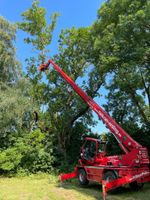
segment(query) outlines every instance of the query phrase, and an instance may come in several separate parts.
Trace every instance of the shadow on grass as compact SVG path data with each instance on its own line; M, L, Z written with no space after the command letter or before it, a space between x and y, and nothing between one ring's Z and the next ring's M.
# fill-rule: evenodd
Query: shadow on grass
M114 192L108 193L107 200L149 200L150 198L150 184L145 184L143 188L141 190L137 191L132 191L129 186L122 187L118 188L118 190ZM57 186L57 187L61 187L67 190L74 190L86 196L87 198L90 197L96 200L102 200L102 188L101 184L91 183L87 186L85 187L81 187L78 182L77 180L70 180L58 185Z
M67 181L61 184L56 185L59 187L62 187L67 190L74 190L86 196L87 197L91 197L96 200L102 200L102 191L101 186L100 184L90 183L88 186L84 187L80 186L78 182L79 181L73 180L69 180L71 181Z

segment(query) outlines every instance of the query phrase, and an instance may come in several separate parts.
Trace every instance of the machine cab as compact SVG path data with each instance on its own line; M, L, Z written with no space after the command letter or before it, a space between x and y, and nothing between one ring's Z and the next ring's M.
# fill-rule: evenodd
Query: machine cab
M81 148L81 159L84 159L85 161L94 162L95 158L101 158L105 156L106 154L106 143L108 142L104 141L101 141L103 140L87 137L86 137L84 142Z

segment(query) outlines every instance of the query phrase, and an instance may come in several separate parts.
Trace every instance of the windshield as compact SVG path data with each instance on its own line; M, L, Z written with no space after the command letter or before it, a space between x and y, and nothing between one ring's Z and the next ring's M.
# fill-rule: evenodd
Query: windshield
M99 152L104 152L105 150L106 144L104 143L98 143L98 152L101 153Z
M83 157L88 160L92 159L96 154L96 142L94 141L87 140L84 145L83 148Z

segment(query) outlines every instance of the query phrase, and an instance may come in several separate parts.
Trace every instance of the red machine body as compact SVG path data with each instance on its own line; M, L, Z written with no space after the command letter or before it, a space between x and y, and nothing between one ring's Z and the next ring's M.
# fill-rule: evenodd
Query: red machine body
M103 193L103 199L105 200L107 192L108 191L126 184L129 183L132 188L135 189L142 187L143 183L150 181L150 163L147 149L141 145L131 138L129 134L122 129L100 106L79 87L62 69L51 60L49 60L48 63L41 65L39 68L40 71L45 71L51 63L53 66L68 83L81 97L98 116L106 125L114 136L118 142L121 148L125 152L122 155L106 156L106 142L98 139L92 138L87 137L81 149L81 158L79 159L79 163L75 168L75 170L71 173L65 174L61 174L60 177L61 181L64 181L68 179L78 177L79 181L81 185L86 185L90 181L102 183Z

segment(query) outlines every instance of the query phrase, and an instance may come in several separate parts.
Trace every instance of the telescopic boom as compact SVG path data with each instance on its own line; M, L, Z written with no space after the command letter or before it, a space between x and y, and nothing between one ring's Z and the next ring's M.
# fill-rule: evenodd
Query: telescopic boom
M47 63L40 66L39 69L40 71L44 71L48 68L51 63L53 66L67 82L81 97L89 106L98 116L106 125L115 137L117 140L119 144L126 154L134 148L138 148L142 146L141 145L131 138L128 133L123 130L117 122L110 117L98 104L81 89L66 73L56 64L50 59Z

